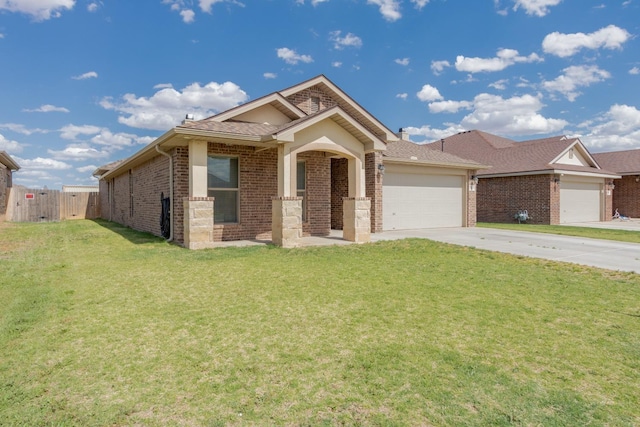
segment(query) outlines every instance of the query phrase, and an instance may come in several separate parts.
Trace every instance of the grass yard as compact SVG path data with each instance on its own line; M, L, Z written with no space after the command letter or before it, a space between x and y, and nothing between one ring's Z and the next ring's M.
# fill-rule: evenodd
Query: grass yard
M640 275L518 257L420 240L288 250L269 246L189 251L108 222L69 221L38 224L0 224L0 425L103 426L234 426L257 425L323 426L344 425L385 426L640 426Z
M568 226L556 225L523 224L509 223L478 223L477 227L525 231L552 234L582 237L609 240L636 243L640 243L640 231L636 231L617 229L611 229L588 227Z

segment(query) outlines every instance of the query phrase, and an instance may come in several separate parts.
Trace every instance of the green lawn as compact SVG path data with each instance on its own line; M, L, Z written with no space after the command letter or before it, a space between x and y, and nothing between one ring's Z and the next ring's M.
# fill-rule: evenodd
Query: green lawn
M640 276L499 254L421 240L287 250L270 246L189 251L107 222L71 221L41 224L0 224L0 425L101 426L350 425L381 426L640 426Z
M553 225L523 224L511 223L478 223L477 227L501 229L524 231L553 234L591 238L627 242L636 243L640 243L640 231L636 231L617 229L611 229L588 227Z

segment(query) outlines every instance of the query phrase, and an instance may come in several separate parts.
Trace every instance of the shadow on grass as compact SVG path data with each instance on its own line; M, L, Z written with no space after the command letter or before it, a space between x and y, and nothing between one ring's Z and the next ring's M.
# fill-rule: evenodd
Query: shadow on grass
M165 242L165 239L147 232L138 231L121 224L101 219L92 219L91 221L108 230L119 235L134 244L156 244Z

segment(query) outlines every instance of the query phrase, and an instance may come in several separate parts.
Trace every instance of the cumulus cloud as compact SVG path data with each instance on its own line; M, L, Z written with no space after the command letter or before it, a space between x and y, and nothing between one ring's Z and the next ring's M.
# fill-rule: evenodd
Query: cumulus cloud
M110 153L108 150L98 150L86 144L72 144L67 146L62 150L54 150L50 149L46 151L55 159L60 160L81 161L95 159L103 159L108 157Z
M400 7L400 3L395 0L367 0L367 4L372 4L378 6L380 12L385 20L392 22L396 21L401 18Z
M408 98L408 94L406 93L400 93L396 95L396 98L399 98L405 100Z
M55 105L46 104L34 109L24 109L21 111L26 112L41 112L45 113L52 112L61 112L68 113L70 112L67 108L54 106Z
M341 35L341 30L337 30L330 33L329 39L334 43L334 48L340 50L344 49L345 47L349 47L358 48L362 47L362 39L352 33L347 33L343 38Z
M634 106L615 104L603 115L599 116L596 120L584 123L579 126L587 129L586 133L580 136L581 140L591 149L599 151L610 151L640 148L640 110Z
M625 30L614 25L610 25L606 27L589 34L581 33L564 34L557 32L550 33L544 39L542 45L544 52L561 57L568 57L577 53L582 49L597 49L601 48L613 50L614 49L621 49L623 44L631 38L631 34Z
M404 132L405 130L410 135L416 137L422 137L423 141L419 141L416 143L427 143L442 139L466 130L466 129L457 124L449 123L445 123L445 128L441 129L433 128L429 125L425 125L420 127L403 127ZM414 141L416 138L412 138Z
M94 135L100 132L102 128L96 126L90 125L85 125L79 126L70 124L63 127L59 130L61 133L61 138L68 140L77 140L79 135Z
M179 12L182 18L184 23L190 23L194 22L195 18L195 13L193 10L189 9L184 9Z
M63 11L72 9L75 4L75 0L0 0L0 11L4 10L12 12L22 13L31 16L34 21L39 22L54 18L60 17Z
M494 72L502 70L517 63L525 63L540 62L544 60L536 54L533 53L528 56L523 56L519 55L518 51L513 49L500 49L494 58L490 58L466 57L461 55L457 56L455 66L458 71L471 73L484 72Z
M421 10L425 5L429 3L430 0L411 0L412 4L413 2L415 6L418 10Z
M265 79L273 79L277 78L277 74L275 73L270 72L266 72L262 74Z
M211 82L203 86L198 83L191 84L180 91L173 88L163 88L150 97L139 97L134 94L125 94L120 101L115 101L111 98L105 98L99 103L103 108L121 113L118 122L132 127L159 130L167 130L180 123L186 113L192 113L196 119L202 119L235 106L247 100L248 96L239 86L231 82L221 83Z
M514 0L515 5L513 9L517 10L520 8L524 9L527 14L542 17L549 13L549 7L558 5L562 0Z
M87 173L95 171L98 167L98 166L92 164L90 165L83 166L81 167L77 167L76 170L81 173Z
M276 49L278 58L283 59L287 64L295 65L299 62L308 63L313 62L313 58L309 55L300 55L294 50L285 47Z
M342 62L338 61L335 61L331 63L332 67L336 68L340 68L342 66Z
M447 100L438 101L429 103L429 108L430 112L435 113L455 113L462 109L470 109L473 107L473 103L469 101L459 101Z
M507 85L508 81L507 79L503 79L499 80L488 85L491 87L498 90L505 90Z
M444 60L440 60L442 61L432 61L431 64L431 68L432 72L436 75L441 75L445 68L447 68L451 66L451 65L448 61Z
M8 139L1 134L0 135L0 151L5 151L9 153L18 153L22 152L23 148L23 145L16 141Z
M10 123L0 123L0 129L4 129L9 130L13 132L18 133L25 135L30 135L36 133L46 133L50 131L38 128L28 128L22 124Z
M99 76L98 75L95 71L91 71L77 76L72 76L72 79L77 80L84 80L92 78L96 78Z
M26 169L35 169L58 170L62 170L71 169L72 166L64 162L56 160L49 158L38 157L33 159L20 159L19 162L20 166Z
M434 101L443 99L442 95L439 93L438 89L430 85L426 84L421 88L421 90L415 94L421 101L426 102Z
M633 67L633 68L629 70L629 74L634 75L640 75L640 68L638 67Z
M410 59L408 58L399 58L394 60L395 63L404 66L408 66L410 62Z
M572 102L581 94L578 90L579 87L586 87L594 83L601 82L611 77L610 73L601 69L594 65L583 65L581 66L571 66L563 70L563 74L551 81L545 81L541 84L545 89L551 92L558 92L564 95L568 100Z

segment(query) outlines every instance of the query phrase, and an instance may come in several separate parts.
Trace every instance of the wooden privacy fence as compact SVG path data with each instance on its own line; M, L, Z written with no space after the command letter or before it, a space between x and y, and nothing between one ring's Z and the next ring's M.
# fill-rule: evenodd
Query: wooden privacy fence
M94 219L100 217L99 192L62 192L58 190L27 189L13 187L11 192L7 215L9 220L17 222L44 222L74 219Z

